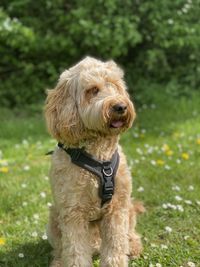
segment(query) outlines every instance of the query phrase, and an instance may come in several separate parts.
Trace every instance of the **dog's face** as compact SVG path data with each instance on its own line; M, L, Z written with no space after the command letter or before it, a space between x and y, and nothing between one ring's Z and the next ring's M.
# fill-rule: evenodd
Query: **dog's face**
M135 113L133 105L129 98L123 78L123 72L113 61L105 62L105 63L95 59L87 57L78 64L61 74L60 79L57 86L54 90L50 90L47 98L46 111L46 115L47 125L50 133L60 141L74 144L95 135L117 135L129 128L132 124L135 117Z

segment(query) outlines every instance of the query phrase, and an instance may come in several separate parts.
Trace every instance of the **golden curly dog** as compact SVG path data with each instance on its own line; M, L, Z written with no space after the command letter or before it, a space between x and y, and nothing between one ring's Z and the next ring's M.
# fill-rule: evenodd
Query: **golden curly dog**
M142 205L132 203L131 195L132 189L132 181L125 157L119 144L119 134L130 128L135 117L135 110L127 92L125 83L123 79L123 71L112 61L105 62L89 57L87 57L76 65L62 73L55 89L49 90L45 110L45 115L48 129L51 135L63 144L64 148L82 148L96 159L103 161L109 161L117 148L120 157L119 166L115 178L115 184L114 193L111 200L102 206L99 194L99 177L92 173L72 163L71 158L62 148L57 147L52 156L52 166L50 175L54 204L50 211L48 230L48 239L54 249L53 253L54 257L50 267L92 267L92 255L100 254L100 267L128 267L128 257L138 257L142 249L140 237L135 231L136 213L143 211Z

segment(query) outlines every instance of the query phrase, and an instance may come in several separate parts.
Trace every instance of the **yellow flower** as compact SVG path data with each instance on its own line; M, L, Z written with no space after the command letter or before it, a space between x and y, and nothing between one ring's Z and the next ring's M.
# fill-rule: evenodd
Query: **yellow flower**
M198 145L200 145L200 138L198 138L196 142L197 142Z
M182 153L182 158L186 160L190 159L189 158L189 154L187 153Z
M8 173L9 169L6 167L1 167L0 170L0 172L4 173Z
M164 165L165 162L162 160L159 159L155 162L159 165Z
M166 144L164 144L162 147L163 152L164 151L166 151L170 150L170 147Z
M165 152L167 156L169 156L173 155L173 151L169 149L170 150L166 150Z
M0 246L3 246L6 242L5 238L0 238Z

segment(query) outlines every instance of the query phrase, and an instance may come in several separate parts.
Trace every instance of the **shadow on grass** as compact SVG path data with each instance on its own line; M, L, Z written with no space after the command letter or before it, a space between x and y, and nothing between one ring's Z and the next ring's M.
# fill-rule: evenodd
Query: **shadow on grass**
M0 251L0 267L48 267L51 260L51 248L47 241L45 241L41 240L40 242L36 243L26 243L22 245L15 246L15 249L4 252ZM24 255L24 257L20 257L19 255Z

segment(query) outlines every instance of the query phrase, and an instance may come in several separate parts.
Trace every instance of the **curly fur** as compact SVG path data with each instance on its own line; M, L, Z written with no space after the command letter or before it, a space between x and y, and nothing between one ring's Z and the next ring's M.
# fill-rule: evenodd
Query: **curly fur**
M88 57L78 64L62 73L55 89L49 90L45 110L47 126L51 135L67 147L84 147L88 153L101 160L109 160L117 147L120 155L120 164L115 179L115 192L110 202L101 207L101 200L98 194L99 178L86 170L80 168L72 163L70 158L61 148L56 148L52 156L52 165L50 175L52 192L54 200L54 204L50 211L48 230L48 237L53 249L54 258L50 267L92 267L92 255L100 254L100 267L128 267L128 256L137 257L142 249L140 237L135 231L136 213L142 210L141 205L133 203L131 199L132 186L131 177L124 154L118 142L120 133L131 127L135 117L134 107L129 98L123 78L123 71L112 61L104 62ZM117 112L112 108L118 104L122 104L127 107L123 114ZM115 122L119 123L117 127L112 127Z

